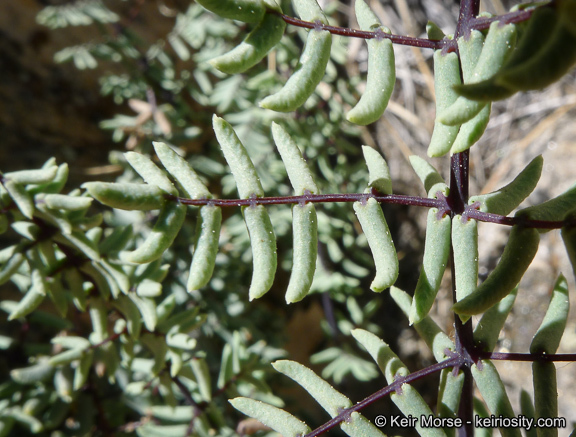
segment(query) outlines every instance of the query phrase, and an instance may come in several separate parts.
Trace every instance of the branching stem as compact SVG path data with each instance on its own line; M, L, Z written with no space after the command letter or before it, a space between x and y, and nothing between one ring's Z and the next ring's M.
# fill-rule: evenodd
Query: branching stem
M347 37L367 39L380 38L384 37L389 39L395 44L435 50L441 49L447 47L451 48L456 46L455 40L450 39L436 40L392 34L384 34L381 32L364 31L356 29L328 25L318 22L310 22L286 15L270 9L268 12L280 15L286 23L297 27L320 30L326 30L333 34ZM516 23L528 20L532 14L532 10L520 10L493 17L486 17L476 18L479 10L479 0L472 0L470 1L462 1L461 6L460 15L456 32L456 37L469 35L471 30L484 30L490 27L490 24L495 21L501 21L507 23Z
M424 377L435 373L447 368L455 367L459 367L465 364L461 355L455 354L453 357L402 377L398 377L394 382L374 393L350 408L345 409L338 415L303 437L316 437L333 428L350 417L351 414L360 410L389 394L400 389L403 384L408 384Z
M451 195L447 198L441 197L437 199L403 195L382 195L376 192L370 193L307 194L299 196L277 196L242 199L191 199L166 195L167 199L191 206L197 206L210 205L222 207L239 207L257 205L272 205L312 203L328 203L365 201L370 198L374 198L380 203L394 204L432 208L437 208L452 215L459 214L465 215L469 219L508 226L521 225L525 227L544 229L558 229L568 226L576 225L575 218L559 221L534 220L521 217L511 217L480 211L473 205L465 205L469 190L455 186L460 195L456 197ZM467 174L467 160L460 156L455 165L454 178L460 178Z

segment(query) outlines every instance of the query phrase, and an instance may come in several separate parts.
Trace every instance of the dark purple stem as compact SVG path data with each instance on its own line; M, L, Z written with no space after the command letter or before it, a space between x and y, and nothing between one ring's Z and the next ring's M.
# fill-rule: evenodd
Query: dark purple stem
M179 202L188 205L201 206L206 204L223 207L262 205L293 204L304 203L325 203L365 201L370 198L374 198L381 203L391 203L405 205L443 208L444 204L443 200L400 195L381 195L373 193L342 193L340 194L307 194L299 196L265 197L257 197L246 199L197 199L177 198ZM167 198L176 199L174 196L166 196Z
M520 225L526 227L546 229L559 229L563 227L576 225L576 221L574 218L558 221L533 220L522 217L510 217L479 211L479 204L467 205L468 190L467 186L462 186L455 181L467 178L468 168L468 156L465 152L452 156L453 166L451 176L451 193L458 193L447 198L440 196L436 199L402 195L382 195L374 191L370 193L307 194L299 196L257 197L246 199L192 199L166 195L167 199L179 202L186 205L197 206L211 205L222 207L244 207L258 205L277 205L286 204L350 202L365 201L371 197L381 203L385 203L432 208L437 208L445 213L456 214L461 214L469 219L509 226Z
M383 38L388 38L395 44L436 50L448 47L450 51L454 50L456 45L454 40L445 39L441 40L433 40L426 38L411 37L400 35L384 33L380 31L366 31L342 27L326 25L320 22L309 22L270 10L268 12L280 15L286 23L297 27L320 30L326 30L333 34L349 37L366 39ZM532 10L520 10L501 15L500 16L476 18L479 11L479 0L461 1L460 14L456 31L456 37L469 35L471 30L483 30L488 28L493 21L501 21L507 23L516 23L528 20L532 14Z
M470 358L470 353L473 349L474 345L472 327L472 323L463 324L459 318L455 315L455 337L456 351L462 358L466 358L467 365L462 368L465 378L460 399L458 415L463 420L464 426L458 429L458 437L467 437L475 435L472 423L473 415L473 403L474 389L470 366L472 362ZM450 186L450 192L448 202L452 210L452 215L464 213L467 209L469 193L469 150L456 154L451 157ZM462 36L467 37L470 33L472 20L479 14L480 0L461 0L460 6L459 17L454 39ZM456 275L453 251L451 247L451 265L452 279L453 301L456 302Z
M432 40L424 38L420 38L389 34L379 31L364 31L353 29L327 25L320 22L308 22L292 17L283 14L279 14L286 23L294 26L319 30L326 30L333 34L350 37L366 39L381 38L387 38L396 44L423 48L436 49L444 48L445 41Z

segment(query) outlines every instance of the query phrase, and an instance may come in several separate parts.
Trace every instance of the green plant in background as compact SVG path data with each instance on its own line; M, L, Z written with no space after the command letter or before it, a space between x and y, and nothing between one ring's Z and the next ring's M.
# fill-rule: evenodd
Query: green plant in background
M576 354L556 354L568 315L568 288L564 276L558 278L544 319L527 354L493 352L505 320L513 307L518 285L536 254L542 232L560 228L571 262L576 266L576 189L507 217L537 187L544 161L538 156L508 185L490 194L468 196L469 149L484 134L493 101L554 83L576 62L575 1L563 0L517 7L504 16L479 16L479 1L462 0L455 35L447 35L430 22L427 39L392 35L363 0L354 2L360 30L332 26L337 9L322 8L313 0L276 3L272 0L199 1L180 14L167 38L145 49L115 13L96 0L45 8L37 19L50 27L99 23L104 40L63 50L55 58L73 61L78 68L93 68L99 59L125 64L129 73L102 77L102 91L120 103L127 99L138 117L119 116L102 124L135 151L110 156L125 171L115 182L90 181L64 195L69 167L49 159L41 169L2 173L0 229L9 243L0 253L0 284L8 284L0 307L8 316L0 341L9 356L9 379L0 385L0 435L53 435L223 436L273 430L285 436L316 436L337 426L350 436L380 436L382 422L360 414L367 406L388 395L419 435L487 435L496 427L504 435L554 435L569 425L558 416L555 361L575 361ZM437 116L428 152L431 157L450 155L449 182L424 159L412 155L410 162L428 197L395 194L387 162L373 147L359 147L360 127L381 119L395 86L394 43L433 49ZM314 293L323 295L329 334L346 340L311 356L311 363L327 363L320 377L305 365L285 359L280 333L284 314L259 303L269 291L283 291L286 303L295 303ZM402 267L382 203L429 208L422 266L414 292L407 293L396 286ZM377 293L390 289L390 297L430 348L437 363L412 372L381 338L381 329L370 319L387 313L377 294L362 301L368 287ZM314 430L289 412L273 369L301 385L332 418ZM496 268L478 285L478 221L513 227ZM523 391L520 412L514 412L494 360L520 360L533 362L533 398ZM339 69L346 62L343 38L364 38L368 44L367 88L360 98ZM448 265L451 271L455 333L451 339L429 316ZM372 380L380 369L389 384L356 403L325 381ZM437 403L428 403L411 383L439 372ZM236 422L232 407L257 420ZM180 146L194 140L200 148L187 155ZM166 44L189 66L177 65ZM346 314L329 314L335 301ZM530 428L543 417L548 428ZM208 147L213 130L219 147ZM95 200L113 209L96 210ZM282 13L292 7L299 19ZM488 418L487 426L478 427L478 418ZM358 343L375 362L363 358ZM263 66L267 57L277 68ZM470 317L482 314L474 327ZM228 40L240 41L229 51Z

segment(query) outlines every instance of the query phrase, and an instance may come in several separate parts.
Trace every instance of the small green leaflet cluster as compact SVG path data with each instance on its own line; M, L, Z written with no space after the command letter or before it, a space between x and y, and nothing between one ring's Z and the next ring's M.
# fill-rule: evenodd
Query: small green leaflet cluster
M456 276L456 300L453 309L464 322L471 316L487 311L511 293L517 286L536 254L539 243L539 230L519 225L513 226L510 236L499 263L482 284L478 285L478 233L476 220L469 219L466 212L451 219L442 211L432 208L429 212L423 265L415 291L409 317L410 323L417 323L427 315L434 302L443 275L447 265L451 244L454 255L454 268ZM500 215L507 215L517 207L535 188L542 172L543 160L539 155L531 161L513 181L495 192L471 197L467 208ZM576 211L576 188L572 187L557 197L541 204L518 211L515 216L535 220L562 221L572 217ZM447 194L447 186L433 167L421 158L412 155L411 163L426 189L430 198ZM574 267L575 244L573 225L568 225L561 233Z
M568 72L576 62L576 26L573 11L576 7L576 2L569 0L552 5L545 5L534 8L531 18L525 26L493 22L485 36L481 31L472 30L470 35L457 39L460 61L455 53L448 53L444 50L437 50L434 56L436 103L436 120L428 154L432 157L441 156L448 152L452 154L467 150L480 138L486 128L489 119L491 102L509 97L518 92L541 89L555 82ZM429 26L429 38L438 39L437 27ZM520 37L516 45L516 33L519 26Z
M441 372L436 414L432 412L422 397L410 384L399 382L411 373L384 341L366 330L354 329L351 334L369 352L390 385L396 384L391 392L391 399L405 416L422 417L457 418L464 379L464 375L461 371L456 374L449 367ZM274 368L299 384L321 405L332 418L341 417L340 428L350 436L379 436L384 434L358 412L352 412L353 402L305 366L292 361L283 360L273 363ZM497 417L516 417L497 370L490 360L484 360L472 366L472 375L484 402L476 397L474 401L475 413L483 417L492 414ZM557 281L545 316L532 341L531 352L555 353L566 325L569 305L566 281L561 275ZM236 409L268 426L283 436L297 436L311 432L307 425L286 411L256 400L240 397L229 401ZM534 362L533 366L534 374L534 403L525 392L522 401L522 413L527 417L557 417L558 409L556 386L542 383L556 379L554 364ZM485 351L492 351L496 346L498 337L511 310L516 296L515 292L483 315L474 331L475 342ZM428 315L413 325L439 362L443 362L453 356L455 345L449 337ZM412 298L402 290L392 286L391 296L407 318L413 306ZM455 436L456 428L424 428L416 424L416 430L422 437ZM519 428L503 428L499 431L505 436L521 436Z
M462 152L470 148L482 135L488 123L490 115L490 103L473 101L457 94L454 90L456 86L461 84L462 77L465 84L478 82L489 77L499 69L514 46L516 30L516 26L512 24L502 26L499 22L495 22L491 24L486 38L482 32L473 30L469 37L462 37L457 40L460 59L454 53L446 53L442 50L437 50L434 56L435 88L437 96L435 126L427 154L432 157L441 156L449 152L452 154Z
M92 24L93 22L104 23L113 23L119 21L119 16L108 9L101 0L85 0L74 5L50 6L43 9L36 18L38 23L54 29L70 26L84 26Z
M282 401L271 393L271 389L263 380L262 368L270 363L266 360L278 358L281 354L268 352L269 356L264 360L261 352L266 348L261 342L248 347L242 335L236 330L222 350L220 365L215 378L211 376L212 371L203 357L197 357L186 363L178 375L178 379L193 395L194 405L181 405L189 402L172 396L169 403L161 401L154 404L140 405L138 411L143 416L151 416L157 419L137 428L136 432L139 437L182 436L192 429L195 435L206 437L214 434L216 428L221 436L234 435L234 431L226 425L227 420L222 413L224 406L215 404L217 395L224 394L228 396L240 393L252 393L261 400L277 405L282 405ZM130 383L126 388L129 395L139 395L146 391L146 380ZM203 404L209 408L198 407Z
M541 89L557 81L573 67L576 62L576 20L573 12L576 8L576 2L572 0L565 0L553 4L544 5L534 9L531 17L522 33L516 48L509 58L497 72L490 77L468 84L457 86L456 91L461 95L476 101L491 101L507 98L519 91L525 91Z
M64 28L70 26L87 26L96 23L105 25L111 23L115 23L119 21L120 17L109 9L101 0L85 0L70 4L47 6L39 12L36 18L37 22L52 29ZM67 47L57 52L54 57L56 62L62 62L73 61L75 66L80 70L96 68L98 64L97 57L109 58L113 51L101 44L83 44L78 46Z
M0 436L49 433L73 427L75 435L89 435L98 421L96 399L108 389L124 393L123 405L108 412L111 421L124 425L137 414L156 420L137 429L139 437L183 435L194 417L194 435L209 437L215 425L225 434L233 432L224 419L213 416L213 385L220 393L254 393L271 402L279 403L264 381L263 364L281 355L264 344L246 345L246 336L237 332L230 334L223 349L217 380L211 375L206 356L197 349L203 337L190 335L204 326L208 317L195 305L181 305L175 292L162 296L162 285L170 267L158 260L138 265L125 260L134 256L148 256L151 249L127 251L135 238L132 226L106 227L101 214L88 215L93 199L77 190L62 194L69 172L66 164L56 165L52 158L41 169L3 173L0 178L0 232L20 236L19 242L0 251L0 285L11 281L15 289L9 297L4 295L0 308L12 320L18 320L52 339L46 344L33 344L26 352L28 366L11 369L9 380L0 383ZM129 154L126 160L153 185L129 184L122 198L128 209L161 209L169 205L163 194L176 192L175 186L150 161L137 154ZM165 145L156 144L156 152L163 162L171 162L171 173L189 198L210 194L189 170L187 164ZM205 222L212 222L213 207L205 206L199 210L197 241L210 246L201 236L211 228ZM184 402L175 377L198 403L205 403L207 412L181 406ZM157 244L166 243L157 222L147 240ZM1 335L1 349L19 347L18 340ZM119 192L104 184L103 192L111 193L111 203L120 202ZM20 301L12 300L20 291ZM160 214L159 221L171 214Z
M35 329L40 325L42 332L54 332L50 344L29 350L30 366L11 370L10 380L0 384L0 436L11 435L23 427L34 434L60 428L64 421L74 419L79 425L77 432L81 435L87 434L95 422L93 398L84 392L90 378L103 378L111 384L121 384L123 392L131 384L125 378L127 370L148 377L141 385L152 383L167 392L172 392L171 375L190 374L196 391L202 364L190 364L191 352L197 343L188 333L203 324L206 317L200 313L198 307L174 314L176 299L172 294L157 304L169 266L158 261L140 265L128 264L120 259L134 237L132 226L118 226L111 230L104 227L102 214L88 215L88 209L94 200L77 190L62 195L68 174L67 164L57 166L52 158L41 169L11 172L1 174L0 197L0 232L9 231L21 238L19 242L0 251L0 284L10 281L22 295L18 302L5 297L0 304L0 309L8 314L8 320L27 320ZM162 194L152 201L148 192L134 195L148 200L141 205L148 209L163 206ZM69 320L78 318L78 314L86 314L85 322L75 326ZM8 349L15 340L2 336L2 349ZM71 334L82 330L83 323L89 325L87 337Z
M484 282L468 295L454 305L453 309L463 320L467 320L469 316L483 312L499 302L511 292L516 287L535 256L540 240L539 233L548 231L525 227L520 224L513 226L510 236L498 265L489 275ZM494 212L498 214L507 214L534 189L541 173L542 167L542 157L537 157L519 174L515 180L495 193L471 197L469 202L471 206L477 202L487 212ZM572 217L576 211L576 187L574 186L555 198L541 204L516 211L515 217L537 220L562 221ZM573 234L573 225L569 225L561 230L569 256L573 252L573 240L564 236ZM574 257L569 257L574 268Z
M432 157L463 152L479 140L486 128L490 117L491 101L508 97L517 92L542 88L556 81L576 63L575 25L571 11L576 8L574 0L570 0L553 7L544 5L535 9L516 46L517 25L493 22L486 33L475 30L457 40L459 56L444 49L437 50L434 56L436 103L436 120L427 154ZM206 8L224 17L242 21L259 23L240 45L228 53L212 60L211 65L228 74L241 73L258 63L281 39L285 26L280 16L280 8L271 0L218 2L203 0L201 4ZM366 125L377 121L385 111L395 84L395 64L392 43L385 35L390 30L383 26L363 0L357 0L355 10L361 30L376 32L377 36L368 40L368 74L365 91L360 100L345 117L355 124ZM322 79L330 56L331 36L329 32L319 27L310 30L304 50L293 74L278 92L264 99L259 105L264 108L282 112L294 111L306 102ZM327 24L327 19L315 0L293 0L294 7L298 15L305 21ZM452 38L443 34L437 26L429 25L431 39Z
M170 247L183 223L186 209L177 199L178 192L165 173L145 156L130 152L125 155L129 163L147 183L146 185L96 182L83 184L88 192L95 198L106 205L125 210L161 209L152 231L135 251L121 253L121 260L131 263L147 263L157 260ZM303 299L310 290L316 267L318 222L314 205L308 202L292 206L294 243L293 266L285 300L290 303ZM242 206L242 212L250 238L253 260L253 275L249 293L250 300L263 296L272 287L277 267L276 240L271 220L264 205ZM394 283L398 275L398 258L380 205L372 198L354 203L354 209L368 240L376 267L376 275L371 288L375 291L383 291ZM198 229L188 283L188 292L206 286L212 275L218 247L221 219L220 208L209 203L198 212ZM214 131L236 182L241 199L257 199L265 195L254 165L230 124L215 115L213 119ZM297 145L281 126L274 123L272 127L273 137L285 165L296 195L318 194L318 189ZM209 199L211 195L190 166L166 145L154 143L156 153L166 170L177 182L186 197L194 199ZM388 167L380 155L366 146L364 150L370 173L369 186L380 189L389 194L391 189Z
M202 0L198 2L207 9L223 17L250 23L258 23L239 46L227 53L210 60L210 64L222 72L229 74L242 73L260 62L280 41L285 29L285 24L280 15L281 10L274 0L228 1ZM283 87L276 93L263 99L260 103L261 107L281 112L289 112L294 111L304 104L313 93L324 76L330 58L332 37L329 31L322 29L321 24L328 24L328 20L316 0L293 0L294 8L302 20L317 23L318 27L309 31L304 50L293 73ZM395 59L391 41L384 36L391 31L383 26L363 0L357 0L356 5L356 13L361 29L378 33L375 38L368 40L368 74L365 93L347 115L347 119L355 124L366 125L377 121L385 111L395 84Z
M351 400L336 390L307 367L292 361L284 360L273 363L273 367L299 384L319 403L332 418L342 416L341 429L350 436L380 436L384 435L378 428L358 412L345 412L354 405ZM285 436L297 436L310 432L310 428L298 419L285 411L251 399L242 397L230 400L234 407L245 414L258 420ZM406 374L405 368L398 358L385 343L369 332L361 329L351 331L356 340L365 347L377 362L391 384L397 375ZM411 390L409 385L405 384L396 392L394 400L405 414L431 414L430 410L417 392ZM430 434L441 436L443 433Z
M45 189L33 199L31 195L39 184L56 184L59 169L53 165L37 171L8 173L4 176L5 195L11 197L23 216L30 218L35 214L62 230L57 242L79 247L91 261L80 269L93 278L98 288L114 298L128 293L130 281L122 265L156 263L172 244L184 222L187 207L177 200L179 191L165 173L144 155L130 152L125 155L128 162L147 184L137 184L92 182L84 185L89 194L106 205L125 210L160 210L152 230L134 251L121 250L130 241L130 228L116 231L98 246L94 243L103 233L97 226L102 218L85 218L86 210L92 202L90 198L47 193ZM423 267L416 287L410 321L414 324L427 315L433 303L446 267L451 241L459 242L453 245L455 261L457 302L453 308L463 319L486 310L497 303L514 289L535 256L539 240L537 229L515 226L500 263L482 285L477 285L478 270L477 225L464 214L451 219L442 211L432 208L429 213ZM207 199L207 204L199 208L193 255L186 288L191 291L207 286L214 270L222 216L220 208L210 203L211 194L187 162L165 144L154 143L156 154L185 197L192 199ZM286 295L287 302L295 302L304 298L310 290L316 269L318 220L313 203L301 203L292 207L294 244L293 268ZM393 285L398 275L398 258L381 207L375 199L369 196L353 205L372 252L376 273L371 288L379 293ZM241 207L253 250L253 276L249 292L250 299L259 298L272 287L277 266L276 241L272 224L265 206L255 204ZM214 117L214 130L235 179L241 199L255 199L265 196L258 175L250 158L231 126L221 118ZM470 198L470 208L477 207L485 212L506 215L534 190L542 169L542 158L538 157L531 162L514 181L496 192ZM272 133L297 195L318 194L318 189L295 143L280 125L273 124ZM45 266L32 268L30 290L12 311L10 318L23 317L37 307L51 288L45 278L50 276ZM516 216L544 220L562 220L573 212L574 188L557 198L538 206L519 211ZM389 171L383 158L371 148L363 147L370 174L369 188L391 195ZM412 156L411 162L431 198L447 195L448 189L441 176L423 159ZM19 247L14 246L5 250L5 262L0 273L7 281L25 260ZM142 280L140 287L146 297L155 296L161 287ZM88 237L75 229L66 217L73 217L92 229ZM34 236L34 224L13 224L23 235ZM99 256L113 247L118 256L119 265ZM64 269L65 281L82 284L71 269ZM132 296L146 321L146 302ZM53 260L55 270L60 263L57 255L43 253L42 257ZM76 299L81 308L87 307L78 290ZM571 245L571 229L565 229L567 246ZM54 208L68 209L68 213L57 212ZM65 305L60 297L60 306L64 312Z
M162 170L155 165L151 160L143 155L130 152L125 155L127 160L148 185L108 183L95 182L83 185L93 197L110 206L127 210L137 210L160 209L159 215L151 232L135 251L123 253L121 257L125 262L143 264L158 260L172 244L184 222L186 214L186 206L176 201L168 201L165 196L176 196L178 191ZM210 205L199 208L194 253L190 270L188 289L193 290L203 287L211 277L215 262L221 219L221 210ZM169 171L187 197L194 199L211 197L210 193L188 163L166 145L162 143L154 143L157 156Z

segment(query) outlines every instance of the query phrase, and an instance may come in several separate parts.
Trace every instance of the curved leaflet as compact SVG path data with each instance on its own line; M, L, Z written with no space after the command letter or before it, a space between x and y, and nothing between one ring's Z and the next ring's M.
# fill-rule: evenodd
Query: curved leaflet
M569 302L568 285L566 280L561 274L555 284L554 288L546 314L530 345L530 352L536 354L552 354L556 353L566 327L569 310ZM549 362L536 362L532 362L535 411L535 417L558 417L558 397L556 371L555 363ZM558 436L557 430L551 428L550 433L541 433L541 435Z
M272 365L278 372L282 373L292 379L304 388L326 411L332 417L336 416L344 409L352 406L352 402L345 396L336 390L310 369L296 362L287 360L280 360L272 363Z
M306 204L302 203L292 206L293 224L293 266L286 294L287 303L297 302L304 298L309 292L313 279L316 266L317 248L317 218L315 208L312 203ZM286 167L287 173L296 195L317 194L319 191L311 173L305 162L297 145L288 134L280 125L272 123L272 132L276 146Z
M200 208L198 213L194 251L190 268L187 286L188 291L196 290L205 286L209 281L212 275L218 250L218 243L222 218L221 208L207 205Z
M532 363L532 374L534 393L534 413L535 418L554 418L559 416L558 405L558 382L555 363L551 362L540 362L536 361ZM558 437L558 429L550 428L537 429L542 432L536 434L540 437Z
M23 317L29 314L35 310L42 302L44 300L45 296L38 287L33 285L26 293L22 299L18 303L8 316L8 321Z
M481 55L485 42L485 38L481 31L472 30L468 38L464 37L457 38L458 49L460 57L461 71L461 77L465 83L472 81L475 68ZM458 101L460 106L467 101L457 97L453 104L444 109L441 113L437 113L435 120L445 125L462 125L451 118L458 117L454 106ZM476 111L478 102L471 102ZM445 120L446 115L451 116Z
M543 157L539 155L531 161L513 181L507 185L494 192L470 197L469 200L469 205L479 202L479 209L482 211L502 215L507 215L518 206L535 188L540 178L543 166Z
M369 172L369 179L368 186L376 190L381 194L392 194L392 185L389 168L384 158L374 149L368 146L362 146L362 150Z
M566 73L576 62L576 36L561 18L562 12L545 7L541 7L533 13L534 29L528 28L532 32L536 33L543 39L540 43L532 47L532 52L530 56L526 55L506 66L498 73L494 79L495 84L503 86L516 91L524 91L541 89L555 82ZM531 39L526 44L530 43L535 37L529 34L526 37Z
M304 435L310 432L310 428L304 423L299 420L295 417L283 410L268 404L248 398L240 397L229 400L233 407L250 417L254 418L273 429L281 435L287 437L296 437Z
M393 46L391 40L383 36L384 33L390 33L390 30L382 26L377 18L363 0L357 0L355 4L357 18L361 29L367 31L375 31L379 33L377 37L366 41L368 46L368 62L367 79L365 91L356 105L346 115L347 120L355 124L366 125L377 121L385 111L394 88L396 78L395 71L395 59Z
M35 208L34 201L30 193L26 190L25 186L16 182L12 180L5 180L0 184L2 184L20 211L27 219L32 219L34 212Z
M154 149L158 157L167 171L174 177L187 196L194 199L207 198L213 197L209 191L193 169L191 165L166 144L158 142L153 142Z
M31 274L31 286L24 296L11 312L8 317L8 320L13 320L17 318L23 317L29 314L37 308L47 294L47 290L49 286L43 274L38 270L34 268Z
M451 154L460 153L468 149L481 138L489 122L491 111L491 104L487 103L476 116L469 121L461 125L459 132L453 145L450 151Z
M463 220L462 216L457 215L452 218L452 246L454 254L454 270L456 290L456 300L459 301L471 294L477 288L478 276L478 226L476 220Z
M14 369L10 371L10 375L13 380L21 384L33 384L39 382L44 381L52 377L55 369L54 366L50 365L47 359L36 364L27 367Z
M306 192L318 195L319 191L315 181L297 145L282 126L274 122L272 124L272 132L274 140L285 166L291 183L294 189L296 195L300 196L306 194Z
M126 325L129 333L132 339L138 339L140 335L142 321L142 317L137 307L131 299L127 296L121 296L117 299L113 300L112 305L121 312L124 317L126 321Z
M200 5L212 12L222 17L235 20L251 23L256 23L260 22L264 15L266 10L265 5L263 0L196 0Z
M20 252L15 251L10 257L7 262L0 267L0 285L1 285L9 281L12 276L20 267L25 260L25 256Z
M212 398L211 380L210 371L209 367L205 359L193 359L190 364L191 367L197 382L199 386L199 390L202 397L204 401L210 402Z
M555 221L565 220L568 214L570 214L576 210L576 185L574 185L561 194L541 204L522 209L517 212L515 216L524 217L534 220ZM539 229L540 233L550 232L550 229Z
M260 106L263 108L281 112L288 112L293 111L305 103L312 94L324 76L327 64L330 57L331 41L331 35L329 31L313 29L309 31L305 47L295 71L282 88L276 93L267 97L260 102Z
M461 125L455 140L450 150L451 154L462 152L470 148L482 135L489 121L491 108L491 104L487 103L476 116ZM473 77L474 70L483 49L484 43L484 37L482 33L478 31L472 31L469 39L459 38L458 44L462 67L462 72L465 83L469 83Z
M270 288L273 282L277 265L276 240L271 222L268 214L263 205L256 205L255 206L243 207L242 211L250 237L253 259L253 274L249 292L249 296L250 300L263 296Z
M359 202L355 202L353 206L359 221L368 241L374 259L376 270L376 276L371 285L373 291L380 292L394 284L398 276L399 270L398 258L396 252L385 218L380 205L375 199L369 198L365 203Z
M133 238L133 229L132 225L122 226L115 227L113 231L99 243L98 248L101 255L108 255L111 253L116 253L124 248Z
M520 393L520 412L525 416L531 418L535 417L534 406L530 394L523 388ZM537 429L533 429L526 433L526 437L537 437Z
M229 74L236 74L244 72L258 63L266 56L271 49L279 43L284 33L286 27L286 23L279 15L268 13L264 17L260 23L250 32L242 43L230 51L209 61L210 64L222 72Z
M316 262L318 246L317 227L317 218L314 204L310 203L302 205L298 204L292 207L293 221L293 266L286 294L286 303L292 303L302 300L309 292L313 279L316 266Z
M156 186L144 184L122 183L89 182L82 185L88 192L92 196L100 202L108 206L119 209L128 210L143 210L141 211L153 210L162 208L166 201L163 190Z
M437 413L439 417L453 418L458 416L458 410L462 393L462 389L464 384L465 376L464 372L460 371L458 374L454 374L454 371L450 369L443 369L440 373L440 378L438 394L436 405L437 405ZM454 428L444 428L445 435L452 437L456 435Z
M207 284L212 275L218 250L218 243L222 218L221 209L211 205L207 205L200 208L198 212L194 250L187 285L187 291L199 289ZM194 199L203 198L211 198L212 195L189 164L166 144L162 143L153 143L157 155L166 169L175 179L189 197Z
M479 57L471 75L467 79L465 76L465 83L476 83L487 79L494 75L501 67L515 44L516 32L516 26L512 24L503 25L499 22L493 22L490 26L485 42ZM449 125L455 125L463 123L475 117L482 109L485 105L485 103L474 101L461 96L457 98L454 104L443 111L439 116L439 121L444 124Z
M385 376L388 384L392 384L400 376L405 376L410 373L408 369L405 365L390 348L385 342L370 332L360 329L356 329L351 332L355 339L366 348L368 352L377 363L380 369ZM402 412L405 416L421 417L423 416L428 417L434 415L428 405L417 391L409 384L402 384L395 392L391 394L391 399ZM428 437L446 437L442 429L436 428L425 428L417 421L415 428L421 436Z
M21 170L19 171L7 172L2 175L2 179L5 181L9 180L21 185L36 184L46 184L52 182L57 175L58 167L56 166L49 166L51 167L33 170Z
M459 130L460 125L449 126L441 123L438 119L438 114L440 114L457 100L458 96L453 87L461 84L460 69L460 64L458 56L455 52L451 53L444 53L443 50L436 50L434 54L434 69L436 104L436 112L437 116L434 124L434 128L427 153L431 157L439 157L449 152L455 140Z
M229 123L214 114L213 119L213 128L225 158L235 179L240 197L246 199L253 197L264 197L264 192L260 180L252 162L246 150Z
M500 333L513 306L517 295L518 286L512 292L498 303L484 313L482 317L474 329L474 342L476 346L485 351L489 352L493 351L497 344Z
M86 197L72 196L68 195L54 194L46 194L44 200L49 209L60 209L68 211L79 211L89 208L93 200L92 198Z
M89 339L92 344L100 344L108 337L108 313L105 301L100 297L95 297L90 299L89 306L89 313L93 331L90 335Z
M142 320L145 326L150 332L154 332L156 326L158 321L158 317L156 311L156 304L153 298L140 297L133 293L130 293L128 296L136 306L142 316Z
M471 367L472 375L477 386L488 408L493 415L497 417L501 416L510 418L515 417L515 414L508 397L503 383L494 364L489 360L481 360L479 365L474 363ZM522 435L519 428L513 428L499 428L503 437L521 437Z
M172 183L161 169L152 162L150 158L142 154L134 152L128 152L123 154L128 162L139 175L143 178L145 182L153 186L157 186L165 192L174 196L178 196L178 192Z
M261 205L253 205L249 207L243 207L242 211L249 234L253 257L253 274L249 292L250 300L261 297L269 290L273 282L277 265L276 240L270 218L265 208ZM214 130L225 157L229 165L237 185L239 195L244 198L264 197L264 192L253 164L246 150L236 135L230 124L221 118L214 116L213 121Z
M558 22L558 13L551 8L545 7L540 7L533 12L525 30L523 31L516 47L508 59L503 66L501 72L522 64L534 56L545 45L552 35ZM503 99L508 97L518 92L514 88L496 83L500 72L490 78L475 84L468 84L456 87L456 91L461 95L473 100L484 101L491 101Z
M156 222L152 230L143 243L134 251L125 254L125 259L130 262L137 263L148 263L160 258L173 242L183 224L186 214L186 206L178 202L168 202L161 210Z
M80 359L78 365L75 370L74 374L73 385L73 390L76 391L81 390L86 383L90 374L92 366L94 355L93 351L89 349Z
M84 288L84 282L78 270L71 268L64 270L63 274L68 288L72 296L72 301L78 310L83 312L86 310L87 298L87 294Z
M428 213L428 217L426 231L426 237L422 269L415 290L409 315L410 324L417 323L421 321L428 313L434 302L437 293L439 289L444 272L446 268L450 251L451 220L450 216L438 217L438 208L431 208Z
M530 348L530 353L539 354L537 353L555 354L560 344L561 339L566 327L569 308L568 284L564 276L560 275L555 284L554 288L546 314L531 343Z
M461 316L474 315L483 312L497 303L510 293L520 281L525 272L532 261L537 251L539 243L539 234L536 229L513 226L509 239L498 265L482 284L469 296L453 305L452 310Z
M448 188L443 178L433 166L423 159L415 155L411 155L409 158L411 165L419 178L423 184L429 198L437 198L438 191L444 195L448 195Z
M79 360L83 356L87 349L71 349L64 352L62 352L56 355L51 357L48 362L52 365L55 366L68 364L73 361Z
M319 21L327 25L327 21L326 17L318 3L317 0L292 0L295 10L298 15L302 20L312 22Z

